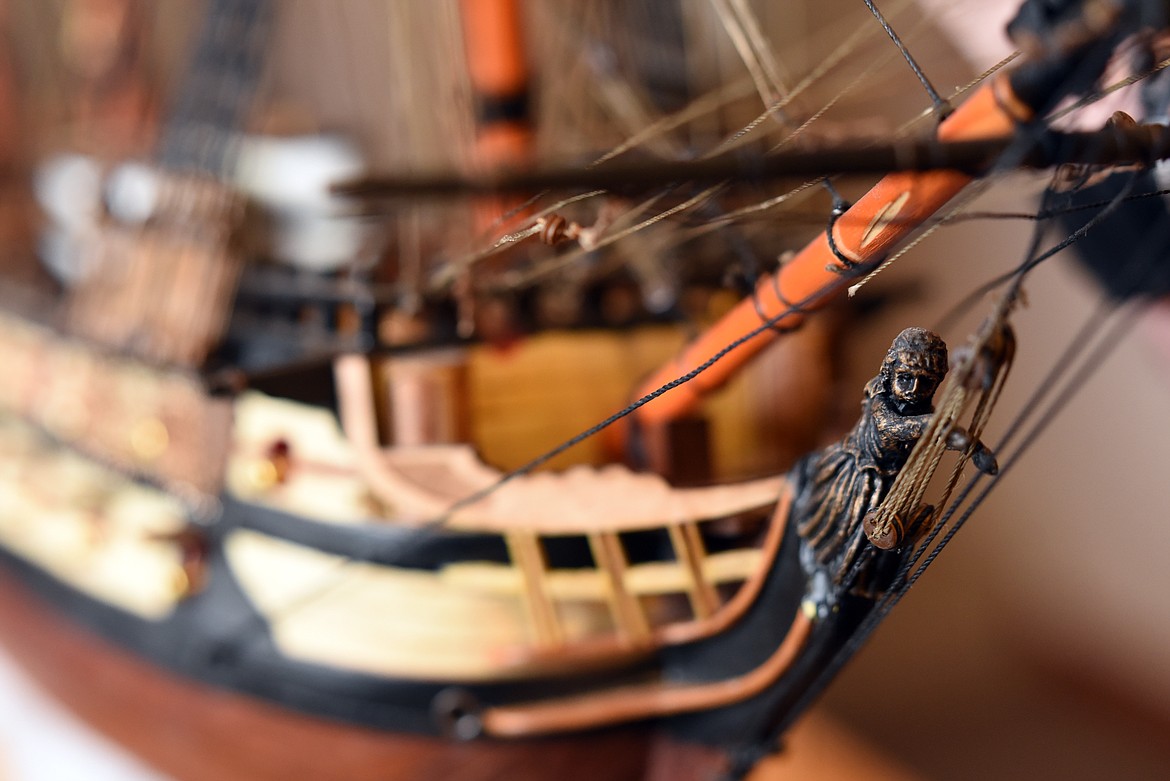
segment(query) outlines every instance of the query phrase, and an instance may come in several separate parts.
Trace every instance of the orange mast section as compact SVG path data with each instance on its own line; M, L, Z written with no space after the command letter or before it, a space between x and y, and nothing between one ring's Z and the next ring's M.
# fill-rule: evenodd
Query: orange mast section
M841 285L849 269L833 250L826 230L772 276L762 279L753 297L748 297L683 350L679 356L648 378L636 394L639 398L696 369L731 343L770 323L775 328L768 328L735 349L688 382L678 386L636 411L641 424L651 427L663 424L693 411L706 393L716 389L776 338L777 330L798 326L807 311L824 304ZM879 260L957 194L973 178L959 171L902 172L887 175L847 210L833 225L832 238L838 252L851 264L866 264ZM1000 76L985 84L938 126L938 139L946 141L966 141L1008 136L1018 123L1031 119L1032 110L1016 98L1006 77Z
M524 36L524 24L521 0L462 0L461 11L468 73L478 106L475 163L486 170L517 165L529 156L534 136L527 116L529 73ZM481 229L488 229L509 206L495 198L480 204L477 221Z

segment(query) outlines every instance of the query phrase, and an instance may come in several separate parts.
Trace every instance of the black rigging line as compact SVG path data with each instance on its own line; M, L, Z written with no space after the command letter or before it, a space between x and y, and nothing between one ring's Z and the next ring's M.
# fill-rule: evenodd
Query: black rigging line
M1064 375L1074 364L1094 335L1100 332L1101 326L1115 307L1111 302L1104 300L1071 339L1066 347L1042 381L1037 385L1037 391L1029 397L994 448L995 453L1002 453L1052 391L1064 381ZM930 532L922 541L917 552L899 570L894 579L895 584L900 583L926 552L944 528L959 506L963 504L974 488L986 475L977 472L968 482L951 503Z
M841 280L826 287L801 302L794 304L719 350L698 367L636 400L623 409L522 466L502 476L498 481L457 501L441 516L417 527L417 533L398 542L396 552L400 561L406 562L410 554L426 544L428 537L442 527L458 509L481 500L512 480L529 472L614 423L628 416L652 400L698 376L736 348L765 332L776 327L776 323L789 315L806 312L808 304L844 287L848 280ZM237 632L231 634L237 640L222 649L231 652L242 648L250 632L265 632L269 622L286 616L306 606L344 583L337 575L348 567L359 562L350 556L341 556L318 583L312 585L289 602L274 609L268 622L259 613L241 621Z
M636 400L623 409L505 475L496 482L465 497L449 507L443 515L429 522L427 526L442 526L453 513L486 497L517 477L527 474L557 456L637 411L641 407L673 389L693 379L708 369L736 348L775 326L783 317L803 311L802 307L844 285L849 279L843 278L841 283L829 285L813 296L785 310L722 348L699 366ZM1043 232L1039 222L1025 257L1030 258L1015 269L985 285L966 300L972 301L1005 282L1012 281L1014 290L1019 289L1026 274L1042 262L1056 254L1086 234L1117 208L1130 193L1136 182L1135 175L1106 206L1084 225L1053 247L1036 256ZM834 199L834 212L845 202L826 178L824 182ZM1053 192L1051 187L1045 191L1042 207L1046 205Z
M1088 330L1088 324L1099 325L1098 318L1091 318L1070 344L1049 375L1009 427L1008 432L997 445L994 452L1000 453L1010 439L1013 433L1031 413L1039 402L1056 383L1063 371L1074 359L1081 346L1091 334ZM956 507L962 503L972 488L984 476L980 472L972 478L918 546L917 551L901 565L893 581L895 589L940 533ZM1035 258L1046 227L1039 219L1032 229L1027 250L1024 254L1025 258ZM942 318L943 323L956 317L959 310L965 311L965 305L973 300L969 296ZM1041 195L1040 211L1044 211L1054 194L1050 184ZM1018 273L1021 280L1027 272L1023 269L1029 261L1025 261L1009 274L997 279L1006 278ZM1004 295L1018 297L1018 287ZM935 330L945 330L940 324ZM986 284L981 290L987 290Z
M936 90L915 59L891 25L877 7L873 0L865 0L866 5L883 28L924 88L933 104L933 110L938 120L944 119L952 110L951 104Z
M844 216L851 206L849 202L843 198L834 186L829 178L825 177L821 182L832 198L832 204L825 233L827 243L831 252L841 264L840 268L835 268L831 270L844 274L849 274L859 265L856 261L844 255L838 246L834 234L834 230L839 219Z
M1098 332L1102 323L1116 305L1106 299L1072 339L1047 375L1019 412L995 448L997 454L1003 451L1052 390L1057 387L1067 369L1073 364L1094 333ZM895 577L894 583L901 581L921 557L984 475L976 474L963 489L918 548L917 552L902 565ZM1033 257L1015 270L1015 285L1006 295L1017 296L1025 275L1040 262L1060 250L1050 250L1036 257L1043 231L1043 226L1038 222L1034 230L1026 257ZM898 595L895 602L922 573L954 535L957 528L952 527L915 573L908 584L900 588L895 585ZM1093 217L1096 222L1125 199L1126 191L1136 180L1136 176ZM1003 473L1002 469L990 484L963 516L959 525L967 518ZM1062 248L1082 237L1088 231L1075 231L1057 246ZM1044 192L1041 205L1043 211L1056 193L1050 188ZM1021 454L1024 446L1020 446L1012 457L1013 461ZM1129 276L1134 276L1138 270L1131 268Z
M1099 209L1112 203L1115 199L1111 198L1088 203L1071 205L1058 208L1042 209L1035 212L1013 212L973 211L942 218L940 221L947 224L979 220L1011 219L1040 221L1090 210ZM1120 202L1129 202L1170 195L1170 188L1155 191L1132 194L1122 198Z
M1083 362L1076 374L1068 381L1060 394L1048 407L1010 458L1002 465L999 473L972 501L918 568L904 583L896 584L894 590L878 603L849 639L823 669L817 678L797 701L778 725L779 731L785 730L821 693L828 684L856 654L896 604L916 582L954 535L985 499L989 493L1067 404L1089 375L1096 370L1103 358L1120 343L1122 336L1135 321L1141 307L1134 307L1114 327ZM973 476L958 498L953 500L931 536L937 536L937 530L945 527L956 511L959 504L967 498L973 488L984 476L980 474ZM896 577L904 577L901 569Z
M975 210L933 217L921 224L927 228L937 225L947 225L986 220L1044 221L1085 211L1099 209L1114 201L1110 198L1091 202L1026 212L983 210ZM824 210L810 211L799 211L794 209L781 215L765 217L761 215L744 218L742 222L767 219L772 224L781 223L781 217L784 224L813 225L824 224ZM1170 188L1128 195L1121 200L1125 203L1170 196ZM683 224L689 227L702 228L706 226L728 224L724 220L713 218ZM888 222L893 225L900 225L918 221L896 216ZM843 216L839 223L847 218Z
M637 399L619 411L503 476L496 482L470 494L451 505L441 516L427 523L426 528L439 527L446 523L457 510L484 499L507 483L534 470L555 457L632 414L643 406L679 386L692 380L710 368L735 349L767 331L774 329L779 322L790 315L806 313L811 304L845 287L849 280L844 279L823 287L800 302L791 305L773 317L767 319L755 328L730 342L697 367Z
M765 275L770 281L770 286L776 299L785 307L796 311L796 305L783 294L778 281L779 265L773 270L761 269L761 264L750 244L739 230L732 230L730 223L724 223L718 227L719 234L727 239L732 252L737 258L743 280L757 315L761 322L767 322L771 319L759 296L761 288L760 282L761 274ZM782 327L773 323L770 329L778 335L788 334L800 326L798 325ZM702 207L704 211L722 212L719 208L708 202Z
M1118 194L1105 203L1104 207L1082 226L1052 247L1039 255L1033 257L1042 235L1040 228L1043 221L1038 219L1037 229L1033 234L1032 245L1026 257L1030 258L1011 270L992 279L974 290L957 303L940 321L939 328L943 329L972 307L985 295L1001 285L1010 281L1017 290L1021 287L1025 275L1041 263L1051 258L1084 236L1111 214L1124 202L1131 197L1129 191L1136 185L1137 177L1133 176L1126 183ZM1047 201L1053 191L1049 187L1043 196L1042 207Z
M846 663L851 660L881 622L933 561L994 487L1068 402L1087 376L1099 366L1101 358L1117 345L1126 328L1115 327L1097 346L1029 431L1024 440L1001 466L999 472L970 503L954 524L948 525L955 514L984 476L981 472L971 477L912 556L899 567L890 590L878 603L775 727L781 732L815 700ZM1098 326L1102 315L1098 310L1075 336L1046 380L1021 411L996 450L997 454L1035 411L1078 352L1083 354L1086 344L1085 335L1091 327ZM1043 221L1037 221L1023 262L1017 268L980 289L984 292L1009 280L1015 280L1015 286L1005 295L1016 295L1024 277L1041 262L1085 235L1088 231L1083 229L1075 231L1051 249L1038 254L1044 226ZM1102 216L1118 206L1127 195L1135 176L1084 228L1097 224ZM1054 192L1047 188L1040 207L1046 207ZM945 533L935 546L925 553L944 528ZM1121 325L1129 326L1134 318L1125 318ZM916 563L918 567L907 577Z
M1111 312L1116 309L1116 302L1104 298L1094 313L1071 340L1048 374L1040 383L1039 390L1030 397L996 446L996 452L1002 452L1021 429L1027 419L1033 415L1044 399L1061 381L1064 374L1069 369ZM1105 356L1144 310L1145 306L1133 306L1082 364L1075 376L1065 384L1061 397L1068 396L1082 384L1082 380L1097 367ZM982 475L975 475L952 504L936 528L922 545L915 559L921 556L933 538L965 500ZM949 541L993 486L989 485L976 499L915 574L913 580L917 580L926 566ZM1012 456L1012 462L1031 444L1058 407L1062 407L1067 401L1058 398L1025 438L1025 443L1020 446ZM1125 267L1123 282L1136 282L1146 270L1143 266L1131 264ZM1113 206L1125 199L1123 189L1109 206ZM910 568L907 567L896 576L901 579ZM1151 237L1142 243L1147 245L1156 239ZM1139 258L1146 253L1138 251ZM909 588L909 583L901 591Z
M480 500L514 479L527 473L634 412L665 393L693 379L738 347L773 327L786 316L806 311L807 304L847 285L848 280L843 280L825 288L801 302L794 305L723 347L699 366L636 400L623 409L506 475L494 483L456 502L440 517L421 527L419 534L405 541L402 549L405 554L428 533L446 522L456 510ZM989 491L1066 404L1080 383L1096 366L1097 361L1088 361L1030 431L1025 440L1002 467L999 476L981 492L906 583L897 586L874 610L783 720L781 726L786 728L793 714L801 712L855 653L893 606L912 585L986 496ZM1016 269L981 289L980 294L1015 277L1017 283L1038 264L1074 242L1100 221L1103 215L1098 213L1090 222L1048 251L1025 262ZM865 1L907 59L933 99L938 96L908 52L870 0ZM1029 142L1033 142L1046 131L1041 122L1030 132L1022 132L1009 149L1000 159L1023 158ZM976 475L945 513L935 529L943 528L982 475ZM1114 209L1123 201L1142 196L1128 195L1133 184L1132 180L1102 211ZM1099 345L1093 356L1102 355L1115 346L1122 333L1118 327L1115 337ZM1052 215L1051 211L1041 210L1036 217L1038 225ZM1038 229L1027 257L1033 255L1041 237ZM311 590L302 597L310 601L319 592ZM949 106L945 100L938 98L935 108ZM345 559L338 564L350 564L353 560ZM1131 324L1133 318L1127 318L1123 325ZM325 584L324 591L335 584Z
M810 689L807 701L801 701L789 712L799 714L856 652L896 603L915 582L957 531L957 526L950 529L924 562L919 561L984 476L980 473L973 476L952 502L920 547L918 553L899 569L895 576L895 590L877 606ZM770 328L787 315L806 311L803 304L794 304L753 331L727 345L697 368L646 395L619 412L500 479L495 483L453 505L445 515L420 528L419 533L398 543L403 561L459 508L484 498L512 479L526 473L631 413L651 400L697 376L734 349ZM995 447L1000 454L1070 367L1112 307L1104 303L1076 334L1066 349ZM1025 441L1002 467L1000 473L973 501L955 524L962 526L995 484L1049 423L1088 374L1098 365L1097 356L1102 356L1121 338L1119 333L1115 340L1102 342L1029 433ZM291 603L279 607L277 614L283 616L318 598L345 581L336 579L337 572L356 561L347 556L339 561L325 582L308 589ZM1031 262L1022 264L1011 274L1025 274L1044 256L1039 256ZM805 300L812 300L844 284L842 281ZM244 629L264 630L263 620L252 627L242 626L240 634L245 635ZM1130 199L1123 192L1109 202L1106 206ZM1038 224L1030 252L1035 253L1040 231ZM1065 247L1085 233L1081 231L1061 243ZM907 574L916 563L918 567L908 579Z
M1041 263L1057 254L1084 236L1118 208L1136 184L1136 176L1131 176L1117 196L1091 219L1067 237L1040 255L1029 261L1013 272L1014 280L1013 285L1015 289L1019 289L1026 274Z
M1107 356L1120 343L1122 338L1136 322L1145 307L1133 306L1125 310L1092 351L1085 355L1078 370L1068 379L1058 395L1047 407L1024 436L1021 442L1001 467L999 474L986 485L951 526L935 548L928 554L908 580L892 594L894 603L913 585L980 505L997 483L1035 442L1038 437L1051 423L1059 412L1064 409L1091 374L1096 371ZM958 510L958 503L964 499L978 479L974 476L969 486L951 506L940 523L941 528Z
M998 482L1017 462L1074 396L1107 355L1120 343L1121 339L1136 321L1143 308L1134 305L1124 313L1090 353L1084 356L1080 366L1028 431L1019 445L1001 467L1000 473L977 494L954 522L939 542L925 557L911 576L884 600L875 611L874 627L917 581L942 550L982 503ZM941 520L938 528L944 528L973 489L981 476L974 476ZM846 646L852 654L866 640L860 631ZM872 627L866 630L865 635L873 631Z

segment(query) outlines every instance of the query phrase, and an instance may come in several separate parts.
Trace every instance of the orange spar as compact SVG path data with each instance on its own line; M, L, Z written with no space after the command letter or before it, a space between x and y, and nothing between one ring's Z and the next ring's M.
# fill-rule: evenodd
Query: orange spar
M824 304L841 285L846 267L830 246L827 232L822 233L772 276L760 281L755 294L743 301L684 349L680 355L647 379L636 395L641 397L696 369L725 347L768 324L774 325L742 344L688 382L678 386L637 411L638 420L645 426L660 425L693 411L705 394L717 388L772 341L779 330L799 325L806 311ZM841 216L833 226L833 242L841 256L854 265L879 260L950 200L973 178L963 172L945 170L888 174ZM999 77L983 85L938 127L938 138L945 141L976 140L1010 135L1017 123L1030 119L1033 112L1014 95L1006 77Z

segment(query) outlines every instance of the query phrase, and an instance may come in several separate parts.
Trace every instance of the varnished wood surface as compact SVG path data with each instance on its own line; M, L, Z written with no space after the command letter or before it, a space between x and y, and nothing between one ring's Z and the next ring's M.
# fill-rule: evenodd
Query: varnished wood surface
M672 781L712 781L724 763L720 752L670 741L638 729L518 743L456 743L413 736L393 735L302 716L256 700L201 686L160 671L69 623L7 572L0 572L0 641L40 685L79 716L162 772L182 780L344 779L351 781L406 779L582 779ZM787 740L785 754L763 761L749 781L780 781L784 779L883 779L909 781L913 776L836 725L815 714L798 725Z
M390 734L304 716L246 697L205 687L169 675L69 624L6 572L0 575L0 641L40 685L89 723L161 771L184 781L256 781L298 779L345 779L349 781L389 781L393 779L592 779L643 779L649 736L636 730L524 743L456 743L422 737Z

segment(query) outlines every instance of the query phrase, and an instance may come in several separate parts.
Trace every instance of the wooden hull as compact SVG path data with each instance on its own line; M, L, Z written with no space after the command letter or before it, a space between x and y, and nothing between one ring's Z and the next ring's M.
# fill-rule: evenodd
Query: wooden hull
M343 778L348 780L533 778L578 779L631 779L648 777L651 758L681 751L695 760L683 765L710 767L719 761L716 751L678 745L668 752L654 749L655 735L647 729L596 732L573 737L517 742L459 742L380 731L307 716L254 699L182 679L113 646L72 623L6 569L0 573L0 640L33 678L85 720L168 775L192 781L234 779Z
M520 511L550 504L527 496L470 521L457 512L452 528L440 531L311 517L262 495L244 498L221 494L214 524L184 526L181 509L110 487L125 482L20 426L10 437L5 537L0 563L15 583L5 591L0 629L17 655L52 692L149 762L180 778L297 776L360 778L596 777L639 777L681 761L684 771L722 761L722 751L673 748L681 740L733 747L763 745L805 705L803 693L822 684L818 673L865 611L843 610L828 621L814 621L802 603L808 583L784 500L761 534L748 523L734 538L713 529L712 542L747 548L708 551L697 523L766 509L782 480L729 487L730 499L713 489L678 490L610 470L605 483L638 481L632 494L651 498L620 524L595 504L603 486L593 474L533 477L567 506L589 509L616 526L599 531L562 513L552 528ZM536 567L523 570L551 606L559 585L576 583L575 599L591 597L610 612L619 643L548 643L532 652L520 642L450 641L452 629L469 625L500 633L500 611L477 610L456 620L437 609L478 595L454 574L498 575L517 558L513 527L518 517L532 543L540 531L551 538ZM694 614L631 648L627 640L640 637L604 595L624 595L646 621L642 597L684 596ZM449 642L430 646L412 669L398 663L417 628L434 624ZM287 414L256 440L284 442L284 452L322 454L321 436L289 442ZM439 670L435 658L454 647L484 654L497 665L479 674L467 664ZM473 605L524 605L524 599L510 591L485 593ZM689 521L698 543L668 534L663 525ZM608 588L582 591L583 575L609 575ZM303 467L305 478L348 476L342 469ZM705 616L694 605L699 584L713 592ZM626 550L622 533L657 534ZM323 577L345 565L345 591ZM738 587L720 607L716 587L736 583ZM415 494L395 484L396 506ZM671 746L646 725L670 728ZM308 481L323 496L345 493ZM735 575L712 565L740 562ZM301 478L274 483L284 490L301 484ZM331 433L337 450L346 449L339 430ZM252 419L237 410L238 429ZM666 541L675 560L660 558ZM449 734L483 739L457 743ZM139 604L153 587L158 599ZM498 649L528 654L515 660Z

